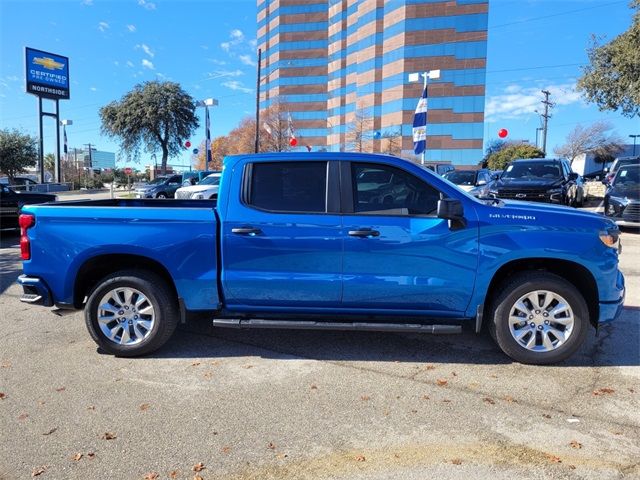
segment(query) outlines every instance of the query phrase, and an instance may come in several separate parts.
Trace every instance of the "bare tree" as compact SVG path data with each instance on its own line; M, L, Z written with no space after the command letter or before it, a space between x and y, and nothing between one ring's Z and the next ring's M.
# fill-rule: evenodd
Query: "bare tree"
M292 150L289 143L291 134L289 118L290 114L287 110L283 100L276 98L266 110L261 113L262 121L260 139L260 152L271 152L275 151L279 152Z
M382 136L383 142L383 147L382 151L387 154L396 156L400 156L401 152L401 143L402 141L401 132L398 128L398 130L390 131L385 132Z
M553 149L556 154L566 158L571 162L579 155L585 153L592 153L599 157L609 157L614 155L623 149L623 141L615 132L607 133L614 127L609 123L604 121L600 121L586 127L578 124L567 136L565 144Z
M368 109L362 107L358 107L355 112L355 116L353 121L349 126L347 131L346 140L353 151L361 152L370 150L371 138L370 132L373 124L373 119Z

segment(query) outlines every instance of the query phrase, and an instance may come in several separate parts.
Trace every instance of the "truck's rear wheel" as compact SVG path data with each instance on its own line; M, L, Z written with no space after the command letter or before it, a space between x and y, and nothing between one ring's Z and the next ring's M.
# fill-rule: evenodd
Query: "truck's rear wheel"
M493 302L492 319L489 326L490 332L502 350L509 356L518 362L530 364L549 364L559 362L571 356L585 340L589 324L588 308L584 299L575 286L559 276L544 272L523 272L512 277L498 288L499 294Z
M147 354L160 348L172 335L180 318L175 295L163 279L154 273L147 271L121 271L110 275L101 280L91 293L85 308L85 321L92 339L106 352L120 356L130 357Z

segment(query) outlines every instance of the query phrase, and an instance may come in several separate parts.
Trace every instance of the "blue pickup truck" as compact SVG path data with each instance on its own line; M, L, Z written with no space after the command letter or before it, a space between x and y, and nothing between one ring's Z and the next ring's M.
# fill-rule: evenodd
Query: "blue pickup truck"
M158 349L169 339L179 322L195 312L208 314L217 327L362 330L400 332L459 333L465 325L479 333L484 323L501 349L518 362L547 365L567 358L583 343L590 328L619 317L625 297L624 279L618 268L619 230L612 220L568 207L500 200L480 201L424 167L395 157L364 154L307 152L232 156L225 159L218 199L189 201L135 199L83 201L24 206L20 219L23 302L64 309L84 309L89 334L104 351L121 356L143 355Z

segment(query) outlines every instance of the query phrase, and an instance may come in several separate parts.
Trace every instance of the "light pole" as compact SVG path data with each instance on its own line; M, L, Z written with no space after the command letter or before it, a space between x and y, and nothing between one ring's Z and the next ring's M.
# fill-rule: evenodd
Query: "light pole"
M424 166L426 154L426 117L427 107L426 92L428 81L428 79L436 79L440 78L440 69L436 70L433 70L421 72L410 73L408 79L410 83L418 82L421 75L423 78L423 93L416 110L416 117L422 113L424 113L424 122L420 122L420 125L416 126L415 119L414 120L414 129L422 127L422 131L418 133L417 137L414 133L414 143L418 137L419 141L425 140L425 147L421 153L421 164Z
M640 137L640 134L632 134L628 136L631 138L633 138L633 151L632 155L635 156L636 154L636 138Z
M73 125L73 121L68 119L63 119L59 121L59 124L63 126L63 150L65 161L67 160L68 148L68 144L66 130L66 126L69 125L69 126ZM62 180L62 175L61 160L59 157L58 159L56 170L56 177L58 182L61 183L63 179Z
M539 131L540 133L543 129L543 127L539 127L537 128L536 129L536 147L540 146L539 145Z
M211 147L210 126L209 107L218 106L218 100L213 98L208 98L197 102L196 106L203 107L205 108L205 120L206 140L205 144L206 154L206 161L205 170L208 169L211 161Z

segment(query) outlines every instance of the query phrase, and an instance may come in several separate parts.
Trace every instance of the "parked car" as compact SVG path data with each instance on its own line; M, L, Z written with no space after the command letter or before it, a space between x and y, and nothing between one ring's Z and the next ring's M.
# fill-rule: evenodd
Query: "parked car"
M605 170L606 175L605 176L603 182L605 185L610 183L613 179L618 171L622 166L629 165L636 165L640 164L640 156L636 157L622 157L616 158L610 168Z
M195 185L182 187L176 190L175 195L175 199L213 199L217 198L219 185L221 176L220 172L209 175Z
M424 166L440 175L444 175L446 173L455 169L454 165L449 164L432 162L430 163L425 163Z
M24 227L22 301L70 310L83 308L89 333L103 351L122 356L144 355L162 346L189 311L208 315L217 327L363 330L395 332L459 333L465 323L480 333L483 321L505 354L523 363L544 364L565 360L583 344L590 327L617 319L622 309L625 291L623 274L618 270L618 226L602 215L551 205L505 201L483 203L427 169L397 157L368 154L291 152L226 157L217 204L209 200L176 200L157 207L156 201L128 199L99 200L24 207L21 223ZM385 189L391 177L394 188L391 201L383 204L368 192Z
M210 171L194 171L184 172L182 175L182 187L192 186L198 184L205 178L210 175L214 173L219 173L215 171Z
M640 165L624 165L618 169L615 176L607 188L604 199L604 214L611 218L620 226L640 227Z
M453 170L443 174L444 178L450 181L471 194L479 198L486 198L489 194L489 190L492 180L490 171L486 169L480 169L478 170Z
M17 192L4 184L0 184L0 228L18 228L18 220L20 209L25 205L57 201L57 196L52 194L23 192Z
M568 161L561 159L518 159L509 163L503 172L493 183L490 190L490 195L495 198L553 203L563 205L582 206L585 198L583 183L578 174L572 171Z
M4 184L8 186L15 191L29 191L31 186L39 184L38 182L28 177L16 176L11 183L7 177L0 177L0 184Z
M135 193L136 198L156 198L160 199L173 198L176 190L181 186L182 180L182 175L172 175L170 176L160 176L148 183L136 186Z

